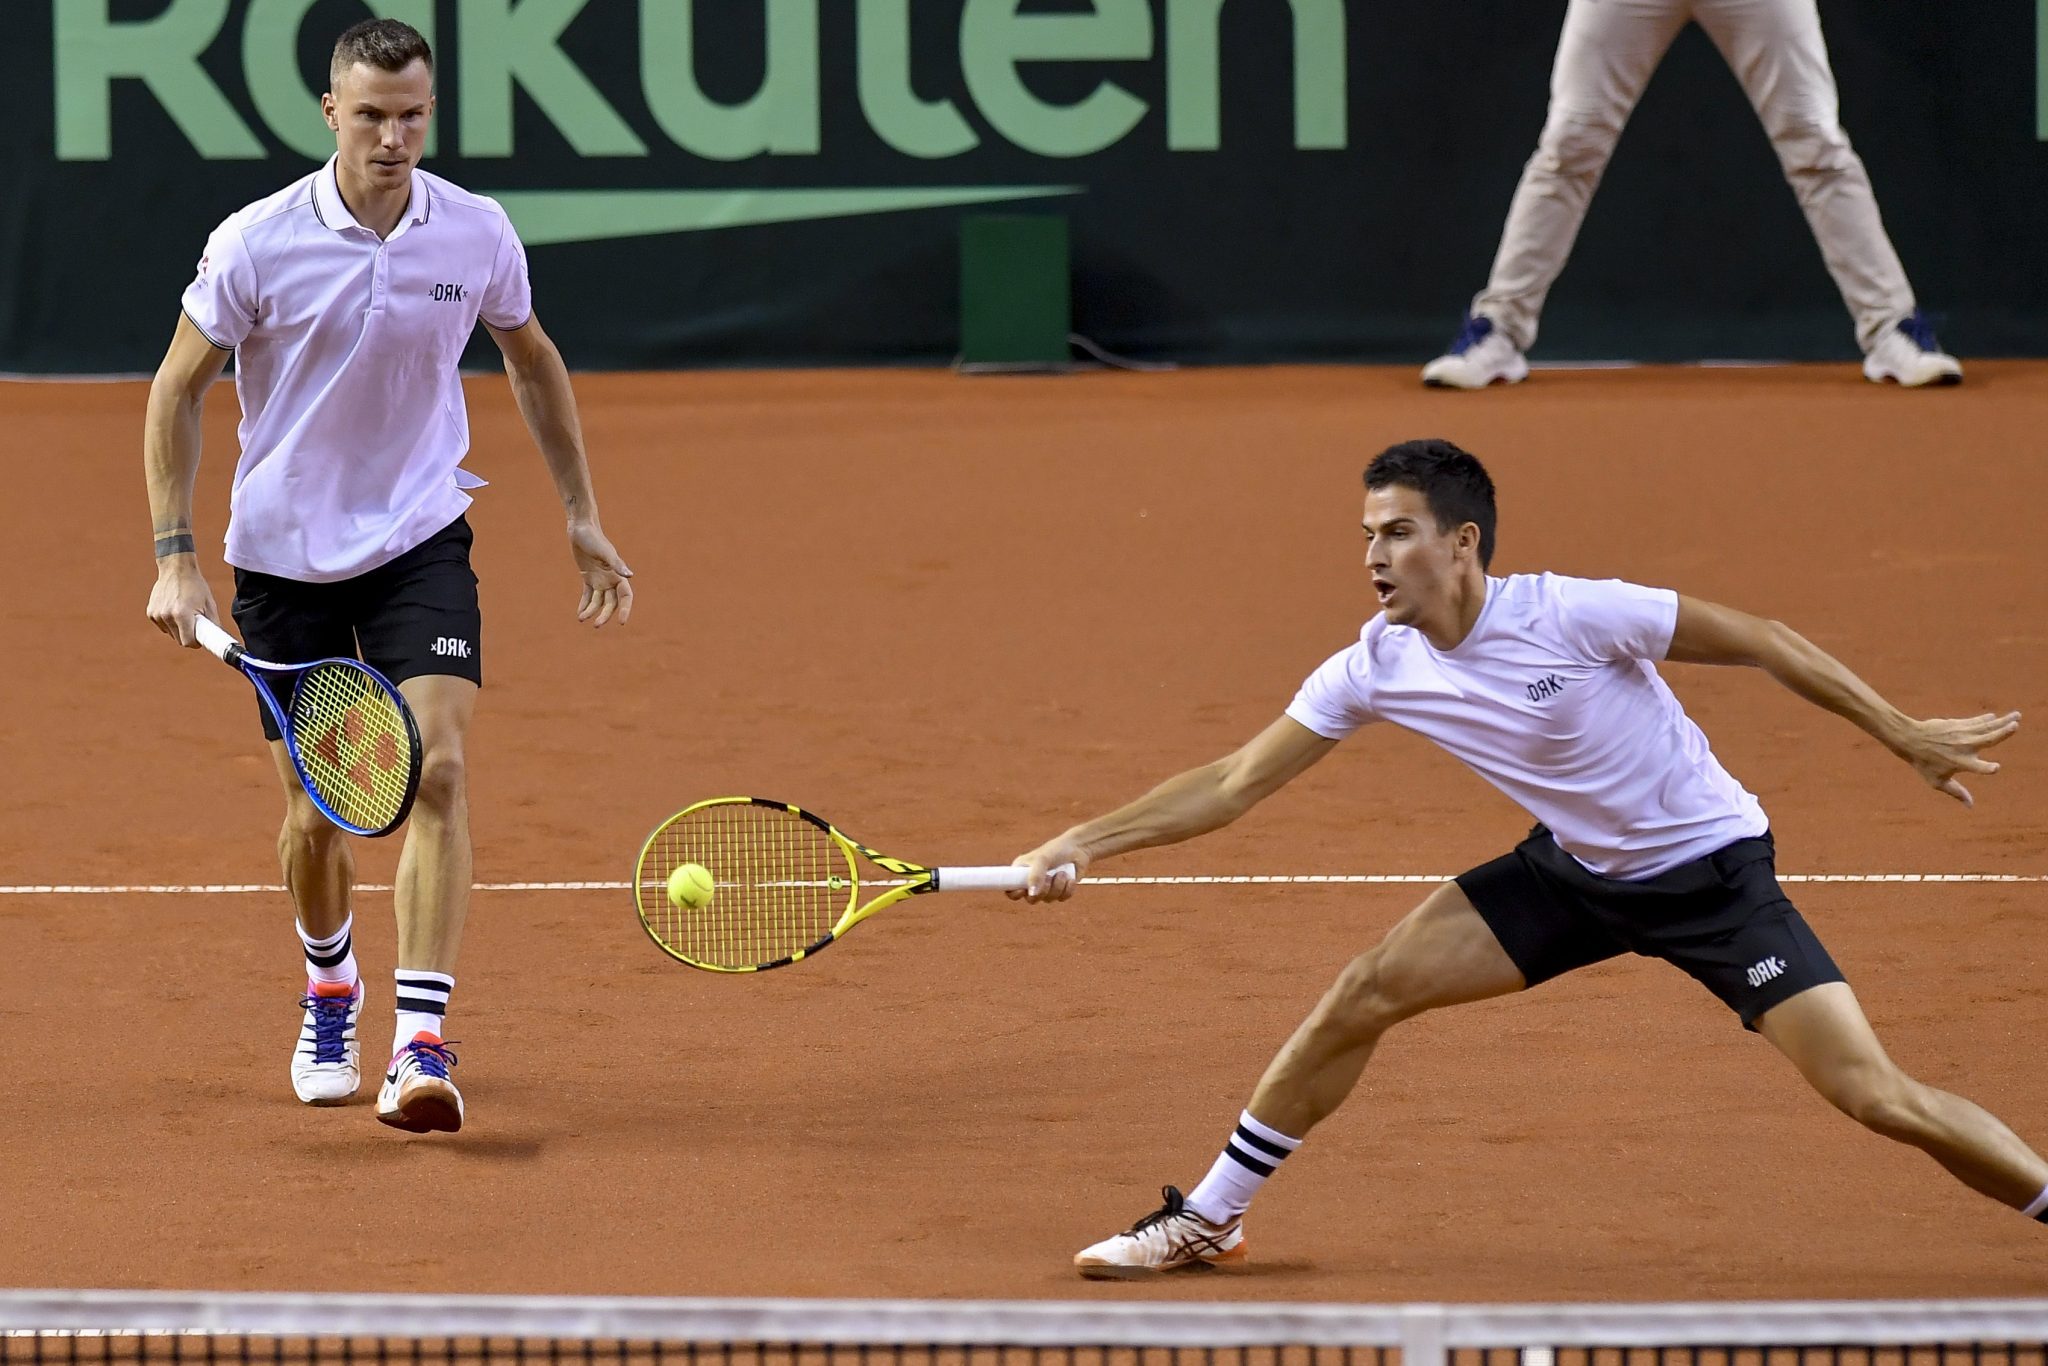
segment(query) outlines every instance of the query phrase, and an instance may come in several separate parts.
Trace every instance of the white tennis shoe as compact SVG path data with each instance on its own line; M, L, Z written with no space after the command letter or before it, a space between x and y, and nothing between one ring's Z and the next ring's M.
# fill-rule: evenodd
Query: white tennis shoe
M395 1053L378 1097L376 1117L380 1122L413 1133L460 1131L464 1116L462 1099L448 1072L458 1060L441 1038L422 1031Z
M1917 310L1886 331L1865 358L1863 369L1866 378L1875 383L1893 382L1905 387L1959 384L1962 379L1962 369L1957 359L1941 350L1930 322Z
M345 1104L360 1086L360 1057L357 1039L357 1025L363 1002L362 984L308 982L306 995L299 1001L304 1011L302 1025L290 1070L293 1089L299 1100L308 1105L327 1106Z
M1176 1271L1243 1267L1247 1253L1240 1218L1215 1225L1186 1207L1182 1192L1169 1185L1162 1190L1163 1207L1141 1219L1129 1230L1091 1246L1076 1255L1073 1262L1082 1277L1091 1279L1138 1279Z
M1516 384L1527 377L1529 368L1525 357L1488 317L1474 315L1468 317L1446 353L1427 364L1422 371L1423 384L1432 387L1473 390L1486 388L1494 384Z

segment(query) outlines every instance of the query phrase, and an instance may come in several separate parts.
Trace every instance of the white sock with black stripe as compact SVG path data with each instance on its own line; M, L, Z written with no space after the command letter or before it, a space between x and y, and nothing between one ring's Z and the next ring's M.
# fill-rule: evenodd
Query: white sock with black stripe
M395 971L396 1026L394 1052L411 1042L418 1033L424 1032L443 1039L443 1022L454 983L452 975L422 970L400 968Z
M1286 1157L1298 1148L1303 1140L1285 1135L1255 1119L1248 1110L1242 1113L1238 1124L1208 1174L1186 1198L1185 1206L1213 1224L1228 1224L1242 1215L1264 1182L1272 1176Z
M358 978L358 966L352 950L352 914L345 917L340 927L329 935L315 938L295 919L295 928L302 943L309 979L315 982L354 984Z

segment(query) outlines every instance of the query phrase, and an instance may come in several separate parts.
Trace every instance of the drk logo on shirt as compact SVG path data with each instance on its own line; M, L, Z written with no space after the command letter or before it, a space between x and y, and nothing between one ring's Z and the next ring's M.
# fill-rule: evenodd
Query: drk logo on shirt
M1560 693L1564 685L1553 673L1539 680L1525 685L1525 690L1530 701L1535 702L1543 701Z
M1786 969L1783 959L1771 955L1748 969L1746 975L1749 987L1755 988L1782 975Z
M432 300L439 302L463 302L466 298L466 287L459 283L437 283L432 288Z
M430 647L431 652L438 656L466 659L471 658L472 650L470 642L457 638L442 636L436 638Z

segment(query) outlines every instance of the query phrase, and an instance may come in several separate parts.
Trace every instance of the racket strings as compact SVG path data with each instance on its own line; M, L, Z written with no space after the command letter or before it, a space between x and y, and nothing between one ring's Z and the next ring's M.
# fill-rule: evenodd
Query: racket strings
M825 940L853 901L857 886L850 860L824 830L782 807L738 803L711 805L689 812L662 829L650 844L644 860L638 892L642 916L654 936L672 952L701 965L739 969L776 963ZM667 881L674 869L695 862L711 872L715 888L709 901L701 907L678 905L667 896Z
M392 825L404 808L418 759L415 741L396 702L374 675L338 662L321 664L300 675L292 697L291 712L298 756L310 787L342 819L363 829L376 830Z

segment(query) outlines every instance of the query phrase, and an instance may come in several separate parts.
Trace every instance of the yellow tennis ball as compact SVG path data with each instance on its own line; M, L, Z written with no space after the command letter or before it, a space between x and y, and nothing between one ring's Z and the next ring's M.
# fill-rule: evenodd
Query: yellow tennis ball
M702 908L711 901L715 887L713 876L702 864L686 863L675 868L668 878L667 889L669 899L677 906L692 909Z

